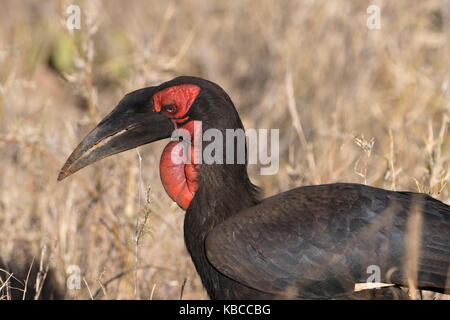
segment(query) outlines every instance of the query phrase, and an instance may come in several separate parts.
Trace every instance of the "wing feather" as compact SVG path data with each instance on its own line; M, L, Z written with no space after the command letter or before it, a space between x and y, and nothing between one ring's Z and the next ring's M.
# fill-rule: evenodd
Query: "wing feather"
M389 191L357 184L333 184L297 188L264 200L258 205L238 213L213 229L208 236L206 242L207 257L214 267L227 276L255 289L283 297L290 296L309 298L335 298L351 295L357 282L365 282L369 276L367 269L371 264L380 267L381 281L402 284L408 283L405 273L406 241L409 220L415 207L419 207L422 218L420 245L421 250L418 262L418 286L443 290L448 287L447 279L450 259L450 207L428 196L414 193Z

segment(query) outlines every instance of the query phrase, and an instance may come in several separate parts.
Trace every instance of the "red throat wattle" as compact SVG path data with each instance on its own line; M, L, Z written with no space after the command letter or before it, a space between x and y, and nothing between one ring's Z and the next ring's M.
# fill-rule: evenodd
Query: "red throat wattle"
M180 160L183 156L183 150L182 143L177 141L171 141L165 148L162 154L160 162L160 176L164 188L172 200L176 202L182 209L187 210L198 188L199 164L194 164L194 147L195 137L201 134L201 128L194 127L194 121L188 121L189 117L186 115L200 91L199 86L188 84L170 87L159 92L154 95L154 107L156 112L164 112L168 118L171 118L177 129L179 124L184 123L181 128L186 129L190 134L192 142L190 146L191 163L174 161L174 156ZM173 105L169 113L163 109L168 105Z

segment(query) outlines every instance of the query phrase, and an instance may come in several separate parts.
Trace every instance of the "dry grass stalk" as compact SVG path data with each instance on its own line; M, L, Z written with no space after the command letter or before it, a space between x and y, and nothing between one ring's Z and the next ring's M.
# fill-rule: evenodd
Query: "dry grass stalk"
M404 268L405 268L404 273L407 279L408 286L410 291L411 299L416 300L418 299L417 294L417 287L418 265L420 256L421 248L421 239L422 217L422 212L420 207L416 203L411 210L410 216L408 220L406 240L405 239L406 247L406 252Z

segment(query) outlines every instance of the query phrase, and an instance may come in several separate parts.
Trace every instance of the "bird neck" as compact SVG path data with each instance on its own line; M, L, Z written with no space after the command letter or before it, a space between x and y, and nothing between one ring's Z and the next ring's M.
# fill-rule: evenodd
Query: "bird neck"
M247 208L251 207L259 203L258 196L258 188L251 183L248 177L245 165L220 165L214 164L210 165L202 164L199 171L199 182L197 191L186 212L184 224L184 235L186 247L191 257L204 286L211 298L224 298L217 295L233 281L219 273L209 262L206 256L205 245L206 238L213 229L228 218Z
M230 217L245 209L253 206L259 203L259 188L252 184L247 174L247 158L245 154L244 163L232 160L232 164L227 164L228 161L222 161L222 164L215 162L203 162L196 168L198 173L195 177L197 188L186 210L184 226L184 234L186 247L191 256L195 266L210 297L216 297L215 292L220 292L220 288L225 287L227 282L233 281L220 274L208 261L205 251L205 239L211 230ZM218 130L226 138L226 129L244 130L241 120L230 98L222 89L215 87L216 95L213 97L201 94L197 97L199 112L191 114L191 120L202 120L202 127L201 131L204 135L208 129ZM205 151L210 145L211 140L196 139L194 128L194 150L199 142L202 146L201 150ZM227 155L227 145L228 141L222 144L222 155ZM234 156L238 156L238 143L234 143ZM246 150L246 142L244 138L244 150ZM196 156L195 150L191 155ZM203 157L205 152L201 152Z
M163 186L168 194L182 209L187 210L198 191L200 185L207 186L205 195L201 197L205 201L216 204L223 201L229 215L241 208L241 203L251 205L255 203L257 190L255 186L250 182L247 172L246 163L240 164L236 162L237 155L236 144L234 148L235 161L231 164L225 164L225 158L218 162L204 159L203 149L208 147L202 139L202 123L199 121L189 121L181 127L189 136L189 142L184 141L170 141L162 153L160 164L160 175ZM236 209L228 208L238 198L243 198ZM228 147L222 142L219 148L223 148L221 154L225 155ZM211 196L213 199L206 199ZM200 191L205 189L201 187ZM217 149L214 153L218 153Z

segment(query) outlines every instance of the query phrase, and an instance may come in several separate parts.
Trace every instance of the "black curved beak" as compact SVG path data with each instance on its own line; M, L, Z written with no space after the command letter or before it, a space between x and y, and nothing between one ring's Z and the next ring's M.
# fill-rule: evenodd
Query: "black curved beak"
M151 101L152 92L151 88L146 88L134 92L127 95L112 112L103 119L81 142L69 157L58 175L58 182L79 170L95 162L111 155L116 154L146 144L159 140L170 137L175 128L171 120L159 113L154 112Z

